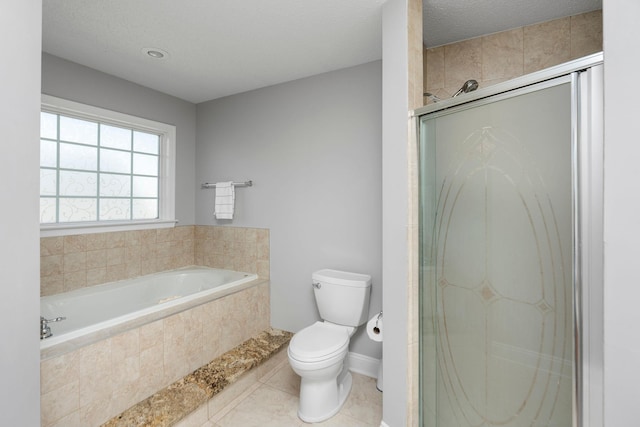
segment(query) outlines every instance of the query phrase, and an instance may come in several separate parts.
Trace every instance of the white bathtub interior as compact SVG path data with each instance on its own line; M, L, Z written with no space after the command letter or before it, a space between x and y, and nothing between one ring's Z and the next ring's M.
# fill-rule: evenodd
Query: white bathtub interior
M41 316L47 319L58 317L66 317L63 321L49 324L53 335L41 341L41 358L51 357L100 340L124 331L185 310L198 305L244 289L257 283L258 276L254 274L206 267L192 266L76 290L56 295L41 297Z

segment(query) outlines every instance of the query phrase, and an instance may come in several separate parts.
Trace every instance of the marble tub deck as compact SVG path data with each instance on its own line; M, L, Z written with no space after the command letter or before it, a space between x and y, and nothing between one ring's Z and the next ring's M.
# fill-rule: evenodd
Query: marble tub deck
M119 415L106 422L102 427L127 427L140 426L151 427L172 426L188 415L232 383L236 382L243 374L266 361L288 344L293 334L289 332L273 329L268 329L215 359L195 371L128 409Z

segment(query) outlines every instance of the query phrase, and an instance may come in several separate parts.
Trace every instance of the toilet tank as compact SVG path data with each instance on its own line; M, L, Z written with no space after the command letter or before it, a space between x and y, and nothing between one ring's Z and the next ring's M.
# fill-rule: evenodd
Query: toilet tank
M323 320L342 325L357 327L367 321L371 286L371 276L362 274L325 269L312 273L312 282L317 306Z

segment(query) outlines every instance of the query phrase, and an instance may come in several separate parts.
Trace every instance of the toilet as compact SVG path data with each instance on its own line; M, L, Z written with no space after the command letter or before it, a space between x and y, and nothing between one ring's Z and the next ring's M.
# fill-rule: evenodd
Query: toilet
M345 361L348 351L350 338L360 325L364 324L367 319L371 286L371 277L367 275L327 269L312 273L312 284L316 302L322 320L302 329L293 336L288 347L288 356L291 367L301 378L298 415L301 420L311 423L324 421L337 413L343 405L351 390L352 378Z

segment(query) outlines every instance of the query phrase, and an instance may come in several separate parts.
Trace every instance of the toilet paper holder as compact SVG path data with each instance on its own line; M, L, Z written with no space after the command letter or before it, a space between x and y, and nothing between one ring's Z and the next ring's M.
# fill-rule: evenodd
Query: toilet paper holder
M373 326L373 331L375 334L379 334L381 332L379 326L378 328L378 324L383 314L382 310L378 315L376 319L376 322L374 328Z

